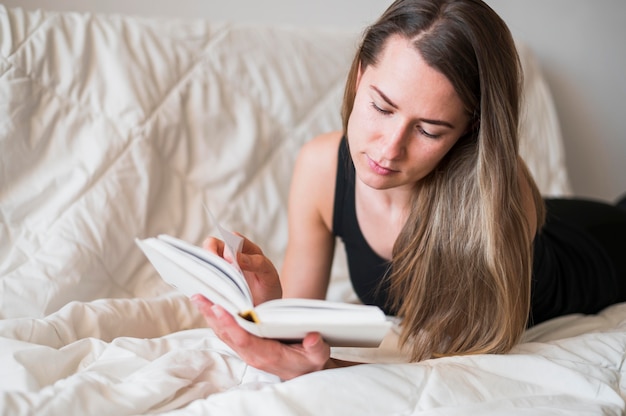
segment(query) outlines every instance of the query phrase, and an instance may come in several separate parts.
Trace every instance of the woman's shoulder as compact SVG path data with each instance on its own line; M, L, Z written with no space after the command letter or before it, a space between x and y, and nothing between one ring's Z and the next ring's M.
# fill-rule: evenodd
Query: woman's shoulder
M311 176L318 179L328 176L330 178L335 176L338 154L339 144L342 138L342 132L336 131L317 136L303 145L298 156L296 163L296 169L306 176Z
M339 144L343 136L342 131L334 131L319 135L304 144L299 154L303 157L312 158L316 158L323 155L325 160L329 159L329 156L334 155L334 159L336 160L336 156ZM323 161L317 160L318 163Z
M319 135L303 145L297 159L292 180L291 195L301 209L305 210L299 205L303 203L316 209L329 229L332 219L332 208L334 200L339 144L343 134L339 131Z

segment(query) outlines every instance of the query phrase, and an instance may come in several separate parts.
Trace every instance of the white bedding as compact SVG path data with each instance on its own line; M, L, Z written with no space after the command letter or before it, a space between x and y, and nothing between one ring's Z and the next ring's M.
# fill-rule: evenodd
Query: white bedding
M285 382L245 365L205 327L202 318L187 300L163 284L132 240L164 232L197 243L214 230L202 208L205 203L228 228L243 232L260 244L279 267L286 240L286 198L293 160L300 145L320 132L340 128L339 109L345 74L359 34L332 30L238 26L215 22L20 11L0 6L0 313L0 408L3 414L70 415L129 415L162 412L178 414L456 414L622 414L626 408L622 364L626 347L626 305L616 305L596 316L567 316L533 327L512 354L458 357L408 364L395 346L396 336L392 332L379 349L334 349L335 356L374 363L318 373ZM538 65L529 51L520 45L526 76L522 152L544 194L561 195L570 193L557 116ZM340 246L328 298L354 302Z

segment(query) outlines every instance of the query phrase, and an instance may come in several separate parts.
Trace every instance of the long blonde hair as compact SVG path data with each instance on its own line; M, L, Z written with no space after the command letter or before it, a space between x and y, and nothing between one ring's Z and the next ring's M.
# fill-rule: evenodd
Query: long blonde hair
M394 245L391 272L388 277L390 306L403 320L401 342L410 348L412 359L418 360L445 355L506 352L518 341L526 326L529 313L532 263L532 248L519 183L519 174L527 177L533 191L539 224L543 222L543 204L531 176L518 161L518 126L521 85L520 63L512 37L505 23L492 9L480 0L400 0L393 3L377 21L367 29L348 76L342 111L345 132L354 101L358 70L375 64L390 35L399 34L410 40L426 62L449 79L461 99L470 118L470 131L460 139L433 171L417 184L409 216Z

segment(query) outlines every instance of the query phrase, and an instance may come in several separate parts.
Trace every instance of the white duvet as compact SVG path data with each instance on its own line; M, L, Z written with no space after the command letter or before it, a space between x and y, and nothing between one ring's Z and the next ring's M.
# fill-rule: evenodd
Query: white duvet
M550 321L528 331L525 340L511 354L446 358L408 365L395 345L394 331L378 349L334 349L334 356L372 363L353 367L316 373L285 382L244 364L204 326L202 318L186 299L165 285L134 244L134 239L166 233L197 243L215 230L203 211L206 203L223 224L258 241L279 267L286 240L285 204L293 161L300 145L320 132L340 128L339 109L345 74L359 34L335 30L238 26L202 20L188 21L63 13L28 12L0 7L0 329L0 412L7 415L133 415L160 412L191 415L304 414L431 414L462 415L505 414L622 414L626 408L622 364L626 347L626 305L616 305L593 317L569 316ZM526 117L523 126L522 152L545 195L569 194L558 120L542 76L529 51L520 45L525 67ZM354 302L340 246L329 297Z

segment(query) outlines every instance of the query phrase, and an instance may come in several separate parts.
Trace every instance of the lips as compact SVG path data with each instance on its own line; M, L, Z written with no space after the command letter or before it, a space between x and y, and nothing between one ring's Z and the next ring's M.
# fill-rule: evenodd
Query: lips
M376 162L368 156L367 158L368 164L371 170L376 173L380 175L389 175L397 172L397 171L390 168L385 167Z

